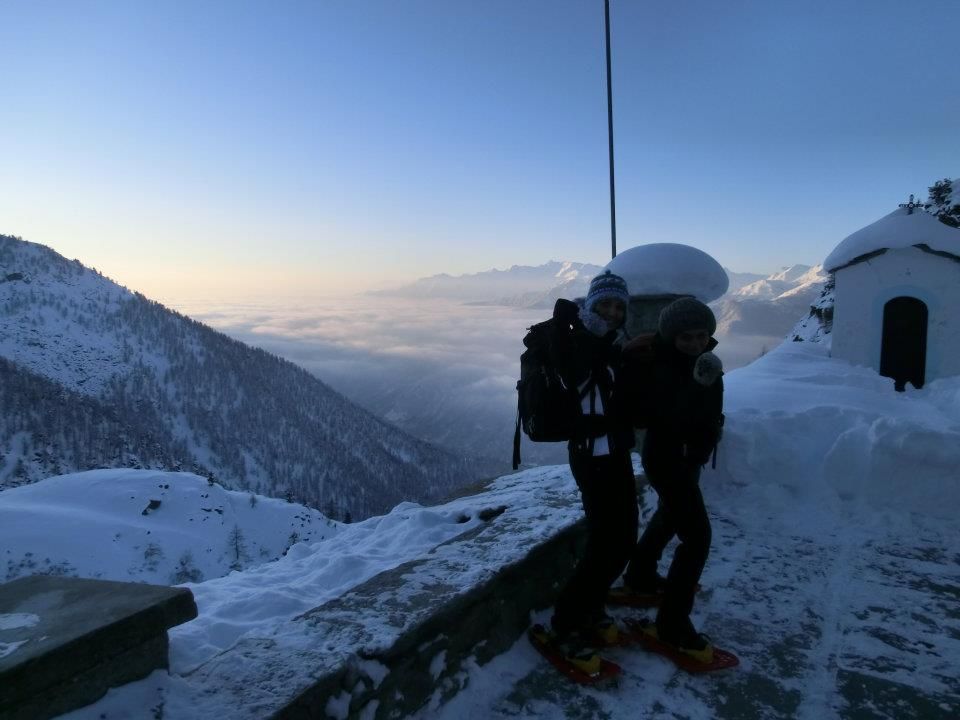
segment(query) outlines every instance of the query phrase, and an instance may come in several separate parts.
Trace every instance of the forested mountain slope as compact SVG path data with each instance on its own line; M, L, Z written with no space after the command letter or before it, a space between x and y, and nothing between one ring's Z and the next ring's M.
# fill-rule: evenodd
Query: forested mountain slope
M348 512L355 518L383 512L402 500L432 501L483 475L484 468L416 439L358 407L301 368L264 351L250 347L115 284L102 275L45 247L0 235L0 356L8 361L0 424L0 486L34 481L51 473L134 465L212 473L223 485L273 496L288 496L342 519Z

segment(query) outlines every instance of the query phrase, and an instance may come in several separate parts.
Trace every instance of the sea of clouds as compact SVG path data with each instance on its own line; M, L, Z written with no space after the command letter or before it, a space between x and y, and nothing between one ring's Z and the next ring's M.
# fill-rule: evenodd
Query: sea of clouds
M274 298L232 302L184 299L169 303L183 313L245 343L262 348L302 366L343 395L417 436L456 451L509 462L516 409L516 384L525 329L549 316L550 310L456 303L448 300L396 298L358 295L333 298ZM779 337L737 335L722 338L718 351L728 370L745 365L781 341ZM566 462L563 446L524 444L524 462Z

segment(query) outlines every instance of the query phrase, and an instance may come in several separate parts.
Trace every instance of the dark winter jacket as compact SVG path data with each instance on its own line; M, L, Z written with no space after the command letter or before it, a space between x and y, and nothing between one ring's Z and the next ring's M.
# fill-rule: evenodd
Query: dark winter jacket
M586 329L578 318L579 307L570 301L558 300L554 311L553 336L550 343L551 361L558 370L566 386L580 389L584 408L582 438L570 442L571 452L593 452L590 440L607 436L610 452L628 451L635 443L628 405L625 401L620 347L615 343L617 336L615 330L600 338Z
M667 475L699 467L708 462L720 436L723 405L723 381L720 377L708 388L694 380L693 371L697 358L683 353L657 335L654 339L652 356L639 362L627 361L627 380L630 386L629 396L635 425L647 428L642 451L643 466L649 474ZM711 350L718 344L712 337L707 349Z

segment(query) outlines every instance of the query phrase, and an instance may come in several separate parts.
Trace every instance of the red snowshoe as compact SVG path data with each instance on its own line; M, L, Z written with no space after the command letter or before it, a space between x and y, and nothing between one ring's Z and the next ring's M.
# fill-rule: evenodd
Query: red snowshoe
M535 649L570 680L583 685L592 685L617 676L623 671L619 665L602 657L595 649L570 645L560 641L555 633L541 625L537 624L530 628L527 635Z
M732 653L717 647L704 636L700 636L704 641L704 648L685 648L664 642L659 638L655 624L647 619L627 620L626 625L628 630L645 649L667 657L683 670L692 673L699 673L715 671L733 667L739 665L739 658Z

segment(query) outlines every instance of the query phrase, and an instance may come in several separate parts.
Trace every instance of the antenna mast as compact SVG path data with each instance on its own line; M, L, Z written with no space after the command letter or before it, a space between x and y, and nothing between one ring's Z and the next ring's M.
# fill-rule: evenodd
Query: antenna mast
M609 0L604 0L605 12L605 31L607 103L608 135L609 161L610 204L611 222L611 241L612 257L615 258L617 254L616 231L614 156L613 123L612 94L611 52L610 45L610 7Z

